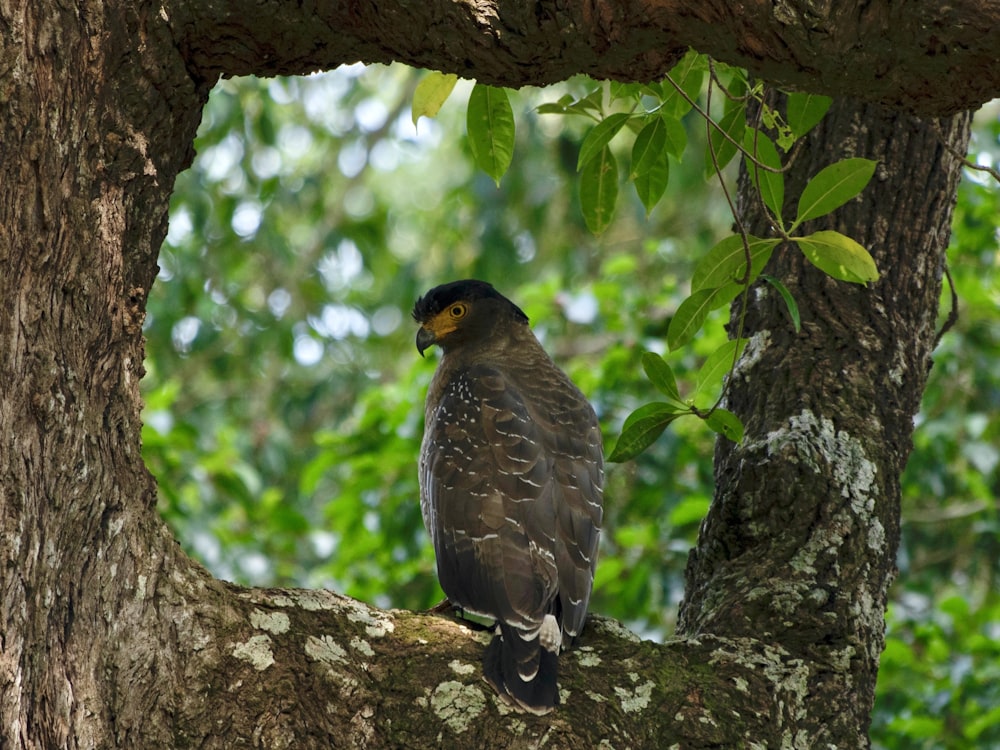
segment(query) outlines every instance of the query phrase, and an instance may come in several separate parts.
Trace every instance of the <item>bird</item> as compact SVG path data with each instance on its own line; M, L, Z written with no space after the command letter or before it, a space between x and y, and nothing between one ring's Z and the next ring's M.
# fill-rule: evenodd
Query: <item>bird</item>
M421 512L434 548L439 582L452 607L495 621L494 635L483 656L483 675L503 700L521 711L544 716L558 704L558 656L583 630L593 585L603 513L603 456L601 430L593 407L565 373L556 366L532 332L526 314L487 282L467 278L435 287L416 301L412 315L417 323L416 346L420 355L435 344L443 351L427 393L419 470Z

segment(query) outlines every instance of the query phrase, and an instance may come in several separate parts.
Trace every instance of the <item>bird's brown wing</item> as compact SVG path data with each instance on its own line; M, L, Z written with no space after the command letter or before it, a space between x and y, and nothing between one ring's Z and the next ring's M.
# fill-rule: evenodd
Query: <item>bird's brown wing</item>
M580 393L576 399L567 398L566 403L572 405L558 415L560 428L553 431L554 442L552 448L557 520L556 557L559 576L560 621L564 633L571 637L578 636L585 622L597 561L599 534L603 516L603 453L601 433L595 413Z
M464 609L487 615L529 634L538 630L546 613L550 612L559 588L559 568L556 557L558 521L555 461L546 448L549 441L530 414L521 394L499 370L481 364L455 374L444 387L436 407L429 409L421 460L421 482L424 517L434 543L440 583L451 601Z

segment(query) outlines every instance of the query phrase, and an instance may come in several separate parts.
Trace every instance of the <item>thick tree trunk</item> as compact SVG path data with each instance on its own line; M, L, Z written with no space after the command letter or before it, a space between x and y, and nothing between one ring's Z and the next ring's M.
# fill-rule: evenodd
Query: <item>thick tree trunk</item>
M879 161L874 178L864 193L818 225L803 226L802 235L821 228L841 230L871 250L882 277L867 287L835 281L810 265L793 245L780 248L765 271L781 279L799 303L803 328L796 334L782 298L763 280L751 293L743 334L752 338L730 385L728 404L745 422L747 438L739 445L720 440L716 455L716 496L688 565L686 597L680 612L679 633L691 636L704 632L779 645L803 667L802 686L811 697L809 717L796 725L804 747L864 745L882 645L887 589L894 576L899 533L900 477L910 451L913 422L930 368L950 224L961 166L950 153L966 151L971 117L967 113L943 120L919 120L873 105L838 100L819 127L801 145L786 176L786 223L790 223L806 180L827 165L844 158L863 157ZM742 214L749 232L766 237L771 226L744 173L741 182ZM735 305L732 331L738 328L739 304Z
M283 3L77 3L34 1L0 5L0 91L4 109L0 155L0 643L0 747L35 749L104 747L559 746L739 746L750 738L767 747L812 737L846 745L863 738L881 639L881 616L898 526L898 474L908 448L911 417L923 383L956 171L920 123L874 109L841 106L817 143L843 143L846 153L885 155L876 189L839 214L843 230L873 247L885 277L869 291L829 282L786 253L774 265L805 309L805 332L793 339L772 294L756 297L750 318L760 360L746 360L730 401L749 426L746 445L719 447L719 494L692 562L683 640L663 646L637 642L612 623L598 621L563 663L564 706L551 718L536 719L507 714L478 676L481 637L444 618L376 610L325 592L244 590L216 581L182 554L155 513L155 486L140 457L141 326L174 179L191 158L191 145L212 78L220 72L305 72L316 67L396 56L513 85L567 76L580 59L559 52L600 43L610 70L657 76L673 54L652 46L677 29L619 34L616 18L590 14L562 26L556 5L513 19L489 4L435 3L436 33L425 34L401 9L374 19L357 4L323 4L325 12L312 17ZM799 158L793 179L800 179L833 152L820 147ZM952 143L963 149L965 116L942 124ZM932 105L955 106L949 77ZM967 81L996 81L996 68L970 72ZM515 44L518 21L524 36L548 47ZM457 59L451 41L468 46L469 56Z
M147 294L157 272L156 255L166 229L168 201L174 178L192 157L191 143L209 87L193 85L168 37L154 33L138 14L105 9L99 4L26 3L23 7L2 6L2 126L0 168L0 342L0 530L2 617L0 621L0 746L7 748L107 747L119 743L142 710L163 704L162 687L179 684L184 676L173 673L176 638L166 636L174 610L159 584L164 571L183 580L207 580L188 561L180 559L155 514L156 491L140 455L140 379L143 373L142 325ZM163 713L151 713L143 721L163 731ZM134 702L131 712L121 712L125 701Z

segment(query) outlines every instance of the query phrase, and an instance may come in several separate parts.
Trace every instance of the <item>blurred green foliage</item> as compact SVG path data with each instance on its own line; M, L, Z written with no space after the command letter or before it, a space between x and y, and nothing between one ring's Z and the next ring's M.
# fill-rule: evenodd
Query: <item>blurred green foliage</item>
M469 82L461 82L434 120L410 121L418 73L402 67L351 67L305 78L223 80L212 94L197 141L198 158L178 180L159 277L149 299L144 455L159 483L161 511L186 549L222 578L249 584L323 586L384 606L427 608L440 598L430 545L420 518L416 469L424 393L435 363L416 356L409 310L417 296L435 284L462 277L487 278L524 308L547 348L596 405L610 450L627 414L658 395L639 364L644 350L665 354L685 393L705 357L726 341L719 309L690 348L666 355L665 337L673 312L688 293L693 264L730 231L731 217L715 182L704 180L705 125L690 116L669 141L688 145L681 161L671 152L666 194L651 212L631 189L620 193L615 220L598 239L589 234L580 207L575 172L587 122L536 109L545 102L577 101L602 87L584 79L509 94L517 125L513 162L499 184L475 169L464 131ZM949 258L963 313L939 347L904 484L903 541L873 727L877 748L1000 746L997 685L999 625L997 497L1000 492L1000 329L996 186L971 179L962 188ZM650 638L672 633L687 555L711 499L713 434L697 420L680 420L634 462L608 466L606 521L592 607ZM980 113L973 153L1000 162L996 107ZM629 162L628 142L613 138L608 146L622 165Z

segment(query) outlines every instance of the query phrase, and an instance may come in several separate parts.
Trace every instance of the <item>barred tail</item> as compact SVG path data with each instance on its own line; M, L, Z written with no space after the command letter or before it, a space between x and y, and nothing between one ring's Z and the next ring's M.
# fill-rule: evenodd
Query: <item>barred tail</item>
M484 675L499 693L522 710L538 715L548 714L559 702L557 685L558 669L559 637L553 639L551 632L552 626L558 628L555 618L549 615L541 628L534 631L524 631L501 622L497 626L497 630L484 655Z

